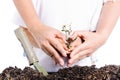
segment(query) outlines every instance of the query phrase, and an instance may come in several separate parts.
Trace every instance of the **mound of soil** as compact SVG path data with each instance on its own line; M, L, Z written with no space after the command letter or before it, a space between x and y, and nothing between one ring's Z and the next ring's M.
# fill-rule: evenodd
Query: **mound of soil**
M9 67L5 69L4 69L2 73L0 73L0 80L120 80L120 66L116 65L107 65L103 67L99 68L96 68L95 65L91 65L93 66L77 66L61 69L58 71L54 73L50 74L47 76L43 76L43 74L38 72L38 71L33 69L29 67L25 67L22 71L20 68L14 67Z

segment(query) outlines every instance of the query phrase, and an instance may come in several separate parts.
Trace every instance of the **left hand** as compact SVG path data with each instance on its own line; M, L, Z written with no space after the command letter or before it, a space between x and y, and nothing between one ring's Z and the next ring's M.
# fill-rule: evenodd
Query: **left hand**
M81 38L85 41L83 43L79 45L75 48L74 47L74 51L73 49L72 52L70 54L70 59L68 61L68 66L72 65L74 63L79 61L80 60L89 56L101 46L105 43L106 39L105 35L104 37L105 34L102 35L102 34L96 32L84 31L75 31L71 37L73 39L75 39L77 37Z

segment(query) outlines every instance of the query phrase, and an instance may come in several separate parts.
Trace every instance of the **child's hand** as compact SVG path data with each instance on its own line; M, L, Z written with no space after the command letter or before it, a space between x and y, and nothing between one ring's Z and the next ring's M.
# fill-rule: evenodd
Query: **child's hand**
M76 45L73 46L77 46L72 48L74 48L73 50L71 47L72 51L70 54L70 59L68 61L68 66L69 66L75 63L75 62L79 62L78 61L85 58L89 56L95 51L102 45L105 43L106 39L106 35L104 33L103 35L99 33L95 32L85 31L76 31L72 36L71 38L75 39L76 37L81 38L85 41L81 44L79 42L78 46L76 42L78 41L74 42ZM74 44L70 44L72 45Z
M63 66L64 65L64 61L62 57L64 56L64 57L68 56L66 55L66 51L63 46L63 41L65 43L66 42L66 38L65 35L58 30L56 29L43 24L37 27L38 28L35 27L31 29L30 30L30 31L33 35L38 43L38 44L43 51L54 59L55 61L56 62ZM57 40L59 39L63 40L61 41Z
M80 37L76 37L73 41L72 40L69 46L68 52L72 52L76 47L82 44L82 41Z

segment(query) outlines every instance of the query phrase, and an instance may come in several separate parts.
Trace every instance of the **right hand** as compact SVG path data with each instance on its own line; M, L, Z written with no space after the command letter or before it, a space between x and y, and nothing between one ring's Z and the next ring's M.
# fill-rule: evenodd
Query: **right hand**
M81 38L77 37L70 43L69 47L70 46L71 47L67 50L70 52L71 52L77 47L82 44L82 42Z
M43 51L49 55L54 55L52 57L55 61L55 62L60 64L62 67L64 64L64 62L63 57L64 57L68 56L66 54L66 50L67 48L65 44L66 43L66 39L65 35L60 32L60 31L53 28L45 25L41 25L40 27L36 27L32 29L30 29L30 31L33 35L37 41L40 47Z

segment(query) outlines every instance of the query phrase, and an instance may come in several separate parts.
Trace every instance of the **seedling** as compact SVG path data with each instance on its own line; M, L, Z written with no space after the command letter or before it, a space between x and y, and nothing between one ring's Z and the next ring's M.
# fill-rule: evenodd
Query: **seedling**
M71 29L71 24L67 26L65 25L63 25L62 30L64 32L65 32L67 40L71 34L72 30Z
M62 31L65 33L67 41L66 39L67 42L66 45L69 50L70 46L70 43L74 41L70 38L70 36L72 31L71 28L71 24L69 25L63 25L61 32Z

